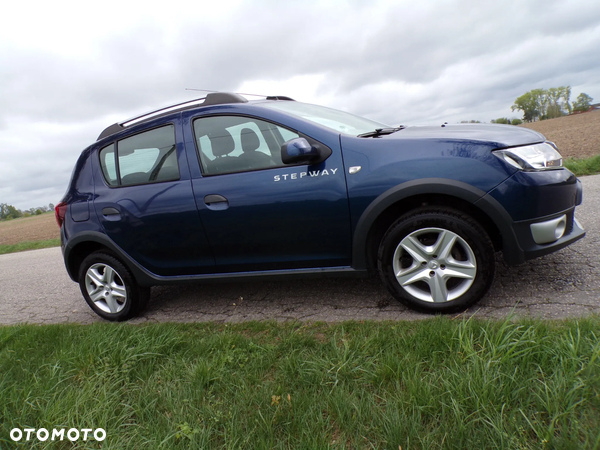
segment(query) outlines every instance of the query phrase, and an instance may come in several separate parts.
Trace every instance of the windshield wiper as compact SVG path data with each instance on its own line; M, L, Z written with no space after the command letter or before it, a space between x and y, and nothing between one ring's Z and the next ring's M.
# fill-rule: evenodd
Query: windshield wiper
M363 138L374 137L379 137L379 136L391 134L398 131L405 129L406 127L402 125L398 126L400 127L390 128L378 128L373 131L368 132L366 133L360 134L357 136Z

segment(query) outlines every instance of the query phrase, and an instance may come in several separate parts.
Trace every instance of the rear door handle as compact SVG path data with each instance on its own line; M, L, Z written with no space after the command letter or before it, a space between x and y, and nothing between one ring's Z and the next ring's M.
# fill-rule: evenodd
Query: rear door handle
M223 210L228 209L229 205L227 198L221 195L217 194L212 194L204 196L204 201L207 207L212 210Z
M120 211L113 207L106 207L102 209L102 213L104 217L107 221L117 221L121 220L121 215Z
M102 211L103 215L107 216L116 215L120 215L120 213L116 208L110 207L106 207L102 209Z

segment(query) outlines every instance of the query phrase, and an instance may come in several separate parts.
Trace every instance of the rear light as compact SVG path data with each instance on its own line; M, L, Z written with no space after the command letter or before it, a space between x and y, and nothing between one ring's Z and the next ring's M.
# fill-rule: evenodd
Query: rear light
M55 216L58 226L61 227L64 221L67 209L67 203L63 202L61 202L55 206Z

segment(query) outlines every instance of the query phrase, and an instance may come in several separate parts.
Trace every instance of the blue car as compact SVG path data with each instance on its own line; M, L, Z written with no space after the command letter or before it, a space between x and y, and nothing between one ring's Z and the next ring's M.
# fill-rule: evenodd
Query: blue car
M511 266L559 250L586 235L575 218L575 207L582 202L581 182L562 165L562 159L554 144L532 130L513 126L468 124L419 127L392 127L340 111L276 96L251 101L234 93L210 93L204 98L172 106L109 126L78 158L67 192L56 208L66 270L73 281L79 283L84 299L100 317L120 322L139 314L150 298L150 286L263 276L356 275L377 274L395 298L412 309L433 313L457 312L474 304L488 291L495 273L495 253L499 251Z

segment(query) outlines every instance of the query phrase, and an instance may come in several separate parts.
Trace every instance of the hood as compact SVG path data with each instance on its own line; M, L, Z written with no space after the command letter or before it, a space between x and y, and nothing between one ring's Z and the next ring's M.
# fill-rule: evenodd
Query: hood
M448 141L474 141L484 143L495 148L501 148L545 142L545 137L541 134L530 129L511 125L463 124L457 124L455 125L431 126L422 126L408 127L389 135L379 137L386 140L393 139L406 139L410 140L421 139L428 139Z

